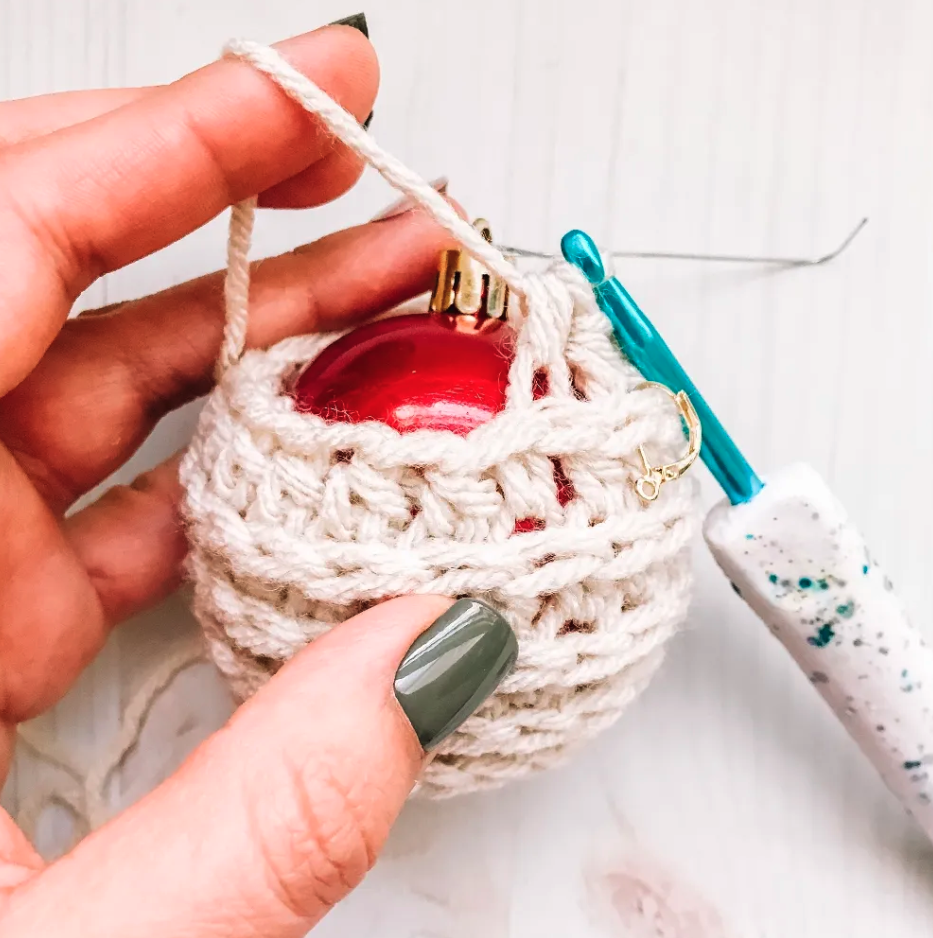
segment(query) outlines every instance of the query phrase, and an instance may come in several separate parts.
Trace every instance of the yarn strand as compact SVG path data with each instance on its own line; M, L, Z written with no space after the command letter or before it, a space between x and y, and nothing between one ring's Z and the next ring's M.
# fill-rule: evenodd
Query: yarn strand
M227 269L224 284L224 293L226 313L226 325L218 365L219 376L223 374L230 366L239 360L244 350L249 317L249 301L250 275L249 252L257 202L256 198L249 198L232 207L230 218L227 253Z
M525 277L496 247L488 242L432 187L395 157L383 150L351 114L293 66L277 50L248 40L232 40L225 46L224 55L229 58L243 60L270 78L306 111L320 119L331 133L379 172L387 182L423 208L473 256L505 281L518 298L524 296L526 289ZM219 365L221 373L238 360L244 350L248 313L249 266L247 260L256 201L254 197L238 204L232 209L228 246L228 268L225 292L227 323Z

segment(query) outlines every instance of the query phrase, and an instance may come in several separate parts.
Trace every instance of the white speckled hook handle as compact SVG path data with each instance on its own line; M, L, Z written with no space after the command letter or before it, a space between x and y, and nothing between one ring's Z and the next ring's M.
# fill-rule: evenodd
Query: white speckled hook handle
M704 534L714 557L740 594L785 646L894 792L933 840L933 652L909 621L888 579L872 560L866 546L844 510L815 471L801 464L776 473L751 502L737 506L721 503L708 515Z

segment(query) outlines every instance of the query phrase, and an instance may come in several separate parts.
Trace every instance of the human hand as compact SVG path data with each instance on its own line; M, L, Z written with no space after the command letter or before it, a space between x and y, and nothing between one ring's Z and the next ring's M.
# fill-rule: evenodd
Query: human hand
M171 460L66 519L66 509L129 458L164 414L207 391L222 332L221 280L218 274L66 321L73 302L96 278L174 242L240 199L258 192L268 207L307 207L331 200L355 183L362 165L266 79L240 63L224 60L163 88L87 92L0 104L0 525L0 682L1 772L8 768L16 724L52 706L101 647L112 625L167 595L177 584L186 547L178 516L177 461ZM299 655L156 791L48 867L7 815L0 817L0 929L5 936L284 937L304 934L369 868L438 734L464 718L508 671L515 641L506 623L488 608L468 601L446 616L450 599L412 596L383 604L336 629ZM341 327L427 289L445 235L420 213L412 212L338 233L256 267L249 344L266 345L292 333ZM360 120L370 114L379 78L373 50L359 31L333 26L287 41L281 51Z

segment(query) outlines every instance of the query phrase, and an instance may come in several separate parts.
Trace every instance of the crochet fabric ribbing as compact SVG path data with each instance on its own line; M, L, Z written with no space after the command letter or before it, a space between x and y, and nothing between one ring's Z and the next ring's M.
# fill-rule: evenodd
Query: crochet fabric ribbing
M402 190L412 195L480 257L508 277L515 301L509 315L517 336L505 410L465 436L435 431L398 432L380 423L330 422L295 410L287 382L337 336L294 337L267 350L242 353L248 292L246 253L253 203L237 207L232 224L227 296L228 330L219 383L208 401L182 468L196 610L215 661L240 699L254 693L296 651L342 621L384 598L410 593L480 596L499 608L517 632L520 650L516 669L475 715L442 744L423 776L418 792L435 798L490 788L559 763L574 746L608 727L647 683L661 660L664 645L685 617L690 589L688 545L695 528L693 486L688 478L665 486L658 501L645 506L631 485L641 470L638 444L659 461L682 454L685 441L676 409L658 390L636 388L640 379L618 351L589 286L575 269L561 262L540 273L521 273L456 216L432 189L377 148L351 117L269 50L253 46L235 51L271 76ZM557 478L568 479L574 496L562 506ZM533 399L537 372L547 373L545 397Z

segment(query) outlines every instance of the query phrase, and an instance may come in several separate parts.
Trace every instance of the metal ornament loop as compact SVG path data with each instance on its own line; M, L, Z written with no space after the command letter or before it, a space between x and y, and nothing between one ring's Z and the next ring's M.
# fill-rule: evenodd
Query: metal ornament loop
M637 447L644 469L643 475L635 481L634 487L639 497L647 504L658 498L662 485L680 478L693 464L699 455L702 444L702 428L698 415L685 391L681 391L676 394L663 384L649 381L638 385L635 390L650 388L662 390L674 401L686 426L688 437L688 452L678 461L655 466L648 458L643 445Z

